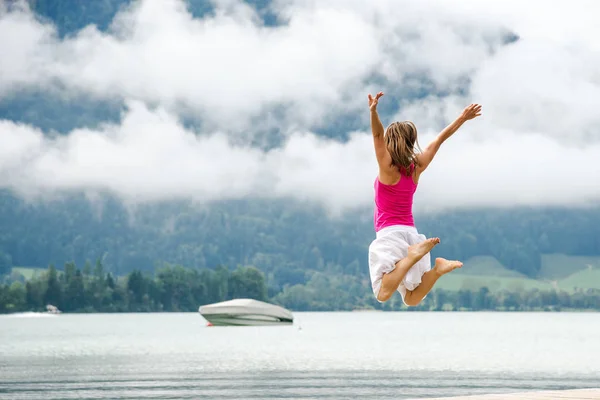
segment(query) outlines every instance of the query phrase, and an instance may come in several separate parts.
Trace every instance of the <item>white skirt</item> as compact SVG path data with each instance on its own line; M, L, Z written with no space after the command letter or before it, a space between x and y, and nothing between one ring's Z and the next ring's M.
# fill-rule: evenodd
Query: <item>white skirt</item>
M410 245L421 243L427 238L423 235L418 233L415 227L399 225L385 227L377 233L376 238L369 246L369 266L373 292L376 298L380 290L383 275L394 270L396 262L406 257ZM411 267L397 289L401 295L404 303L405 294L407 290L412 291L421 283L421 279L424 274L431 269L431 262L430 253L428 253L415 264Z

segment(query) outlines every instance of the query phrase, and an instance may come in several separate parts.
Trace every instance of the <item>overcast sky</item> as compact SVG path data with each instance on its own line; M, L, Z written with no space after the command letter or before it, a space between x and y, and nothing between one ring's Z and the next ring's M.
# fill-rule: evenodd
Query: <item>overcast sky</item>
M594 16L600 15L600 1L490 1L461 0L445 1L353 0L275 1L271 10L286 23L277 27L263 27L251 7L235 0L218 1L216 15L194 20L180 0L138 1L116 16L108 33L89 27L61 40L51 24L39 22L26 8L9 10L0 2L0 59L0 98L30 89L76 93L101 101L123 101L128 106L120 121L94 130L78 129L61 136L44 136L38 127L0 119L0 185L27 194L55 191L110 191L134 202L184 198L203 200L255 197L293 197L322 204L335 212L371 206L376 166L368 120L367 93L386 92L381 104L396 97L398 110L383 121L386 126L395 119L409 119L416 122L422 147L468 103L482 103L483 117L466 125L446 144L422 179L416 198L416 210L435 210L443 207L533 205L576 205L600 199L600 40L600 26ZM315 134L316 128L336 131L328 122L355 113L365 122L357 132L338 132L348 140L331 140ZM266 125L278 127L286 139L281 147L266 151L247 145ZM424 86L432 89L432 95L416 100L401 94ZM202 131L186 130L180 119L190 116L202 121ZM509 31L521 37L516 43L503 44Z

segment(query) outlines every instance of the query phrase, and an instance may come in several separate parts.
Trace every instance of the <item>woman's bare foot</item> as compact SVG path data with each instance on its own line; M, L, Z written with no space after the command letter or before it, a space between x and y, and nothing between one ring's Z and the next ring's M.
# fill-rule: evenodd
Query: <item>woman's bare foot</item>
M421 259L424 255L430 252L436 245L440 243L440 238L430 238L420 243L413 245L409 246L408 251L408 257L412 258L417 261Z
M459 261L452 261L442 258L436 258L435 263L435 270L440 276L443 275L463 266L463 263Z

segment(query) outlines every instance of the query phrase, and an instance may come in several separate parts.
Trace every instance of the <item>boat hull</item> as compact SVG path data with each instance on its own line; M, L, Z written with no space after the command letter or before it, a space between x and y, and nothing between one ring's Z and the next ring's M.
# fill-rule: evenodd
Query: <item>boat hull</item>
M293 324L293 316L290 311L276 305L249 299L237 299L203 306L199 308L199 312L212 326L260 326L289 325Z
M289 325L293 324L293 320L289 319L280 319L272 318L261 315L231 315L227 314L225 315L203 315L204 318L214 326L266 326Z

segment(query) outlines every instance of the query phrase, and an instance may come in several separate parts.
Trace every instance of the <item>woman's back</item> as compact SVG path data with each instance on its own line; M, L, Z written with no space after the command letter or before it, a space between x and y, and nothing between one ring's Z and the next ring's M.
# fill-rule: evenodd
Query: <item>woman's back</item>
M374 225L376 232L388 226L395 225L415 226L412 209L413 207L413 200L417 185L414 181L413 177L414 173L414 165L411 164L410 175L401 174L400 180L396 184L390 185L382 183L378 176L374 182L375 196Z

